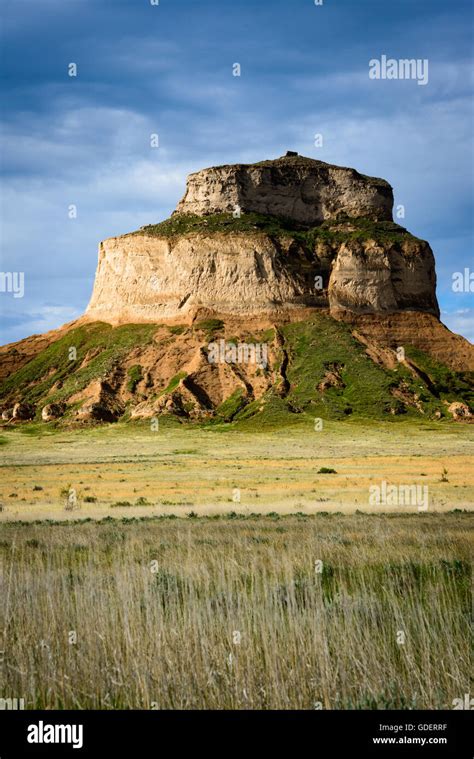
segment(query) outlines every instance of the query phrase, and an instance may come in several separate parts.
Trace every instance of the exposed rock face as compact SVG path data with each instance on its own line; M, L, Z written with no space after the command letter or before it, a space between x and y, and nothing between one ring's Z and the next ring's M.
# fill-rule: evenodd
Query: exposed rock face
M166 413L197 421L215 415L230 422L248 405L252 414L262 412L269 396L277 397L291 413L300 413L326 395L337 413L347 414L364 407L365 386L355 392L366 358L390 374L391 383L384 382L378 403L382 413L428 413L440 419L448 412L457 420L471 420L465 371L474 368L474 347L441 324L435 292L436 282L434 260L430 245L391 221L392 193L388 183L317 161L293 156L250 166L225 166L196 173L189 178L187 192L171 219L101 243L93 294L84 318L55 331L0 348L0 385L4 388L2 409L5 422L33 418L36 409L26 403L33 400L46 422L62 416L61 423L114 422L126 412L133 418L149 418ZM268 366L246 361L210 360L210 344L216 340L266 345ZM37 375L26 367L53 342L64 340L63 353L69 351L69 332L78 329L78 346L84 346L75 381L70 383L58 350L37 363ZM400 360L398 347L414 347L462 375L461 381L432 379L423 358ZM312 396L302 406L299 382L320 348L331 358L313 380ZM341 344L346 351L355 351L343 364L338 354ZM120 325L115 346L109 325ZM39 381L46 391L40 396L37 391ZM80 372L87 367L86 381ZM231 213L239 206L241 215Z
M456 371L474 371L474 346L467 340L461 336L453 333L432 314L413 311L408 311L389 314L356 314L347 311L333 314L337 318L352 324L356 327L355 336L396 350L398 346L413 346Z
M341 310L357 313L381 313L401 311L409 309L432 313L439 317L439 310L435 293L436 281L434 259L430 246L425 242L409 237L396 245L370 240L361 242L353 241L341 245L334 260L329 286L329 299L332 315Z
M321 161L294 155L249 165L243 164L227 165L205 169L189 176L185 195L176 208L175 214L189 214L206 215L234 211L237 207L243 211L283 217L307 225L314 225L329 219L336 219L342 216L369 218L373 220L392 220L393 197L392 188L385 180L364 176L353 169L336 166Z
M331 313L343 319L345 314L388 313L410 310L440 315L435 293L436 280L431 247L391 221L392 190L386 181L363 176L356 171L298 156L291 156L251 165L223 166L204 170L189 177L187 191L172 218L178 221L143 228L135 233L106 240L99 245L99 262L93 293L85 318L118 323L183 320L190 324L199 308L219 314L244 315L270 313L277 315L302 306L330 308ZM231 212L238 206L241 214L235 222ZM267 224L257 220L281 219ZM188 220L199 219L197 226Z
M115 323L148 321L157 322L166 319L184 318L198 307L224 313L241 314L258 313L305 303L315 299L314 280L305 281L303 272L284 267L288 260L291 240L277 244L265 234L221 234L185 236L177 239L148 236L144 233L105 240L100 246L98 267L93 295L87 311L87 318ZM298 250L293 250L293 255L297 261Z
M452 402L448 407L448 411L453 417L457 421L470 421L474 420L474 414L471 413L469 408L466 404L459 402Z
M96 421L112 422L117 420L124 412L124 407L120 398L116 392L116 387L104 378L99 378L92 382L82 391L70 397L70 402L83 401L83 405L76 411L76 420L85 422ZM124 371L120 371L121 376Z
M60 418L64 413L66 409L66 404L62 403L50 403L43 407L41 412L41 416L43 421L51 421Z
M340 372L344 367L337 362L326 366L326 372L324 377L320 383L318 384L317 389L319 392L323 392L328 389L332 387L345 387L345 384L342 379Z
M18 402L14 406L12 412L12 418L16 420L29 420L33 418L35 414L35 407L28 403Z
M104 405L97 403L85 404L76 414L78 420L86 422L95 421L113 422L117 420L120 414Z
M394 240L358 240L319 242L309 247L290 236L275 237L262 232L193 234L173 238L148 235L145 230L140 233L107 240L100 244L99 262L93 294L86 313L88 319L117 323L177 320L190 321L197 310L204 308L219 314L243 315L280 312L304 306L329 307L334 314L346 311L354 313L384 313L412 309L439 315L435 292L434 260L429 244L402 233ZM317 277L321 277L321 288L317 283Z

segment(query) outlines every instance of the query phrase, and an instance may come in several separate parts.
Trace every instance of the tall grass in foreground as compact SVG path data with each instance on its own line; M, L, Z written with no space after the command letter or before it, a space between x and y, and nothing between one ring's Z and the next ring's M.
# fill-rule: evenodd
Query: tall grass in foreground
M291 709L296 708L451 708L453 699L469 692L469 622L471 590L470 563L473 515L452 513L393 516L330 516L273 518L160 520L54 525L5 525L0 528L1 579L0 584L0 648L5 651L0 671L0 697L24 698L27 708Z

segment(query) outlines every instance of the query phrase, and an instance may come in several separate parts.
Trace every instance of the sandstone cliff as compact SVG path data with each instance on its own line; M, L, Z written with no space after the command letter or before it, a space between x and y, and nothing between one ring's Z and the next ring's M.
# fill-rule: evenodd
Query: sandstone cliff
M137 233L107 240L100 244L99 261L93 294L85 316L91 320L104 320L114 324L130 322L152 322L182 319L190 323L200 307L211 310L218 314L255 314L284 312L302 305L328 307L334 315L342 310L357 313L384 313L410 309L439 315L435 292L435 275L433 254L428 244L415 238L393 223L358 229L355 237L340 224L312 230L312 234L278 228L269 231L250 227L246 232L240 229L247 216L225 229L218 225L215 232L206 232L204 224L184 227L180 235L171 234L161 225L141 230Z
M338 315L342 312L383 314L409 310L429 313L440 316L435 292L436 282L434 259L430 246L425 241L417 240L409 235L401 234L398 242L373 239L347 242L340 245L334 257L329 286L329 299L332 315Z
M107 321L111 323L148 322L185 318L195 314L196 308L207 308L217 313L238 314L257 313L304 303L312 283L306 283L303 273L284 266L292 240L282 240L279 245L267 235L259 233L210 234L200 233L173 238L150 235L143 233L110 239L101 243L94 291L86 314L89 319ZM300 251L293 250L292 254L296 257Z
M60 330L1 348L0 391L2 416L7 424L38 418L49 424L60 418L70 424L172 414L183 419L247 419L260 414L307 413L336 418L348 415L422 414L432 419L472 420L474 397L469 371L474 370L474 347L439 322L434 259L430 246L391 220L392 190L386 181L363 176L355 171L292 155L260 164L217 167L190 176L185 196L170 219L100 243L98 266L91 300L84 317ZM232 360L233 352L263 345L266 362ZM224 359L215 362L209 358L217 343ZM77 356L71 360L70 348L75 347Z
M199 171L188 178L186 193L170 220L101 243L94 291L85 316L91 320L103 319L112 324L183 319L190 323L199 309L208 309L220 314L282 313L303 305L329 307L332 313L380 313L415 310L439 315L435 292L434 259L429 244L416 238L392 221L393 196L390 185L383 180L360 175L357 171L290 154L282 158L250 165L223 166Z
M189 176L185 195L178 205L175 214L211 215L218 213L232 212L239 207L244 213L252 212L281 217L307 225L314 225L326 220L347 216L354 218L364 217L374 220L392 220L393 195L391 186L384 180L362 175L353 169L336 166L290 153L281 158L249 165L241 164L220 166L202 170Z

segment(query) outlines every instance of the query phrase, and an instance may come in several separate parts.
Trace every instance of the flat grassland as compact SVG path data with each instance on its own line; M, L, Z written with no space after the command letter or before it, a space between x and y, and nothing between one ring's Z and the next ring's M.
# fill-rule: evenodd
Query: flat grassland
M176 709L319 709L452 708L453 701L469 692L469 634L473 513L446 514L277 516L257 517L158 518L58 524L5 523L0 530L0 602L3 658L0 697L25 698L25 708Z
M1 431L0 589L0 698L24 698L26 708L99 709L320 709L450 708L469 691L469 632L474 511L473 506L472 426L429 423L328 422L320 432L304 421L284 429L245 430L229 427L195 428L161 420L158 432L145 425L114 425L74 432L32 425ZM370 506L369 486L382 482L429 486L429 510ZM77 509L65 509L71 489L75 490Z
M369 503L369 488L386 480L387 484L428 486L430 512L474 508L473 425L422 421L377 423L373 421L325 422L323 430L317 431L310 419L281 429L244 430L225 425L202 428L165 421L153 432L149 424L133 425L122 424L72 431L32 425L2 431L0 449L2 521L77 518L78 511L65 511L68 490L74 489L81 516L94 518L170 514L184 516L194 511L200 515L220 513L283 513L333 511L378 510ZM407 506L402 511L417 511L417 506Z

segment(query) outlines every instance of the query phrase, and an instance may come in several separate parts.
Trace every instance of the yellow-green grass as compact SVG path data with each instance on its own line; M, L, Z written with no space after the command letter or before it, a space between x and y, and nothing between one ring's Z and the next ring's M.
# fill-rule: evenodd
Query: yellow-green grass
M468 513L373 515L175 519L93 522L61 525L5 523L0 526L0 647L3 651L0 698L24 698L26 708L291 709L452 708L453 700L469 692L469 629L473 514Z
M310 423L273 431L240 431L224 425L201 429L164 421L155 432L149 424L133 425L122 424L72 431L36 427L37 434L24 434L27 427L3 431L4 445L0 446L2 520L61 519L83 517L102 518L110 514L121 516L176 513L183 516L193 510L200 515L233 511L245 513L313 513L318 511L397 510L392 507L378 508L369 504L369 488L384 481L390 484L428 486L430 512L473 508L473 489L472 442L474 426L451 423L427 423L328 422L320 432ZM65 511L65 493L70 487L76 491L80 511ZM335 474L318 473L323 468L335 469ZM417 511L416 505L401 507L405 511ZM116 506L125 502L130 506Z

